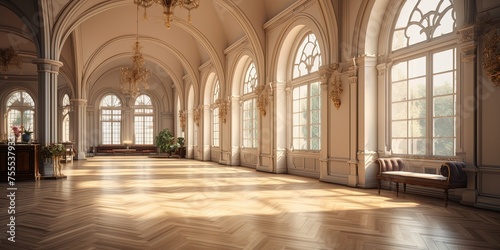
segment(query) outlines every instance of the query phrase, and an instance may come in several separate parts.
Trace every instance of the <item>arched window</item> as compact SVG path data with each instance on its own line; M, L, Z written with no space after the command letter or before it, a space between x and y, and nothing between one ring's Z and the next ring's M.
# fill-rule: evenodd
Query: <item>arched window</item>
M137 97L134 106L134 128L135 144L153 144L153 115L154 113L152 104L151 99L149 96L143 94Z
M219 116L219 108L216 103L216 102L220 97L220 87L218 79L214 85L214 86L212 98L212 146L217 147L221 146L220 145L219 139L220 141L220 130L219 123L220 125Z
M70 119L69 114L71 105L69 97L66 93L63 97L62 102L62 141L66 141L64 142L70 141Z
M320 50L316 36L312 33L308 33L302 39L296 52L292 74L292 126L291 130L293 150L320 150L320 135L321 128L320 123L321 119L320 115L321 111L321 96L319 79L312 77L303 77L310 76L319 69L321 62L321 57Z
M316 36L312 33L310 33L304 37L297 51L294 62L293 69L293 73L292 78L296 78L307 75L317 71L321 65L321 59L320 48Z
M451 0L427 1L408 0L403 4L393 30L392 45L392 60L390 90L390 129L392 153L396 155L439 156L455 156L456 140L456 94L457 88L456 79L457 75L456 54L456 47L453 36L445 36L449 34L453 34L455 30L455 14ZM404 53L410 47L413 53Z
M257 71L253 62L249 64L246 70L243 85L243 95L242 99L243 103L242 108L242 146L246 148L256 148L257 144L258 126L257 115L256 96L254 92L258 84Z
M103 97L100 104L101 117L101 128L102 144L106 145L111 144L121 144L121 121L122 117L121 110L122 103L117 96L113 94L110 94Z
M34 131L35 105L33 98L25 91L14 91L7 99L6 105L7 109L7 125L10 137L14 137L12 127L16 127L21 128L21 126L26 130L30 131ZM35 134L33 133L31 138L35 138Z

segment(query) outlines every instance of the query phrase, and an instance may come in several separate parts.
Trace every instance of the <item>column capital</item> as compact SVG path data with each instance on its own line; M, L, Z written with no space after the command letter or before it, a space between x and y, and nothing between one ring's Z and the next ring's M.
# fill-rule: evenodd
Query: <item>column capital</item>
M87 104L87 100L85 99L70 99L70 102L73 104L80 106L86 106Z
M38 72L47 72L57 74L59 73L59 68L63 66L63 63L59 61L48 59L41 58L37 58L32 61L32 63L36 64L38 69Z

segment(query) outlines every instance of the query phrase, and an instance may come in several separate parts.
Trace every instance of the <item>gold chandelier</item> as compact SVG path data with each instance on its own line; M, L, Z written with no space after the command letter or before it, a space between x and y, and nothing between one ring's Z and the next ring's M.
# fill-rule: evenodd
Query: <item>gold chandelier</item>
M9 67L16 67L20 69L22 68L23 59L20 57L12 47L9 48L5 49L0 49L0 72L4 73L8 71Z
M134 4L138 6L143 7L145 11L145 18L147 17L146 8L150 7L154 3L162 5L164 10L164 18L165 26L170 30L170 25L173 20L174 10L175 7L179 6L187 10L188 10L188 21L191 22L191 15L190 11L199 7L199 0L134 0Z
M137 30L136 41L133 47L134 54L132 57L132 66L121 69L121 78L120 87L123 93L131 96L135 98L139 93L141 84L144 89L150 88L147 82L150 75L150 71L144 67L145 62L143 56L140 51L142 47L139 42L138 38L139 34L138 29L138 6L137 8Z

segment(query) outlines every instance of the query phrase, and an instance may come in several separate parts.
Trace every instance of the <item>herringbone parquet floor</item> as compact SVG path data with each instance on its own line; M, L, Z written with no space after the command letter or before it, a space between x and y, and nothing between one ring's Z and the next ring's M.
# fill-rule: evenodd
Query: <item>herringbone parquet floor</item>
M1 249L283 249L500 249L500 213L467 207L451 202L446 209L440 199L401 193L398 199L393 192L386 191L377 196L377 190L366 190L319 182L313 179L294 176L263 173L247 168L223 166L211 163L176 159L154 159L142 157L95 157L85 161L77 161L66 166L65 173L69 178L61 180L42 180L38 182L18 182L16 197L16 243L7 241L8 203L6 195L0 196L1 204L0 217L4 228L0 241Z

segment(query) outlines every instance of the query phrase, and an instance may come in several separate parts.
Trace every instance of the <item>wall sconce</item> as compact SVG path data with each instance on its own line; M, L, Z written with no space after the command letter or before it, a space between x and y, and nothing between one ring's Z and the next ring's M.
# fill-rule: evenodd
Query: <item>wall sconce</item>
M222 123L226 123L226 118L229 111L229 100L220 98L216 100L216 105L218 105L219 109L219 118L224 122Z
M496 87L500 86L500 37L495 29L492 31L488 32L485 36L484 40L485 44L483 52L483 65L485 72L489 77L492 82Z
M5 49L0 49L0 71L3 73L7 72L10 67L16 67L21 70L23 61L22 59L12 47Z

